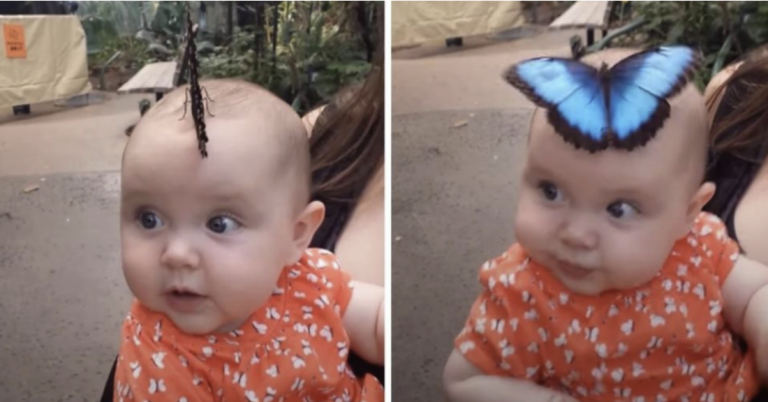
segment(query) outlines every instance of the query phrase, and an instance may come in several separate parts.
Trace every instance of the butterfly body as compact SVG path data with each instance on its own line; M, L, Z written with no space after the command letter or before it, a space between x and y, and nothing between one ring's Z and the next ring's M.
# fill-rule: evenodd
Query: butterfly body
M195 37L198 29L197 25L193 25L189 8L189 4L186 5L187 41L187 51L189 59L189 80L190 86L187 91L187 95L188 99L185 103L185 110L184 115L186 115L186 104L190 102L191 108L191 113L196 131L198 140L198 149L204 159L208 156L206 145L208 138L206 130L205 115L209 97L203 95L204 88L199 85L199 63L195 41Z
M611 147L630 150L651 140L669 116L670 108L667 99L678 93L688 81L699 62L699 57L694 51L686 47L659 47L635 54L610 67L604 63L598 68L570 59L548 57L531 59L512 66L505 75L507 82L516 87L537 105L547 109L548 121L564 139L576 147L595 152Z

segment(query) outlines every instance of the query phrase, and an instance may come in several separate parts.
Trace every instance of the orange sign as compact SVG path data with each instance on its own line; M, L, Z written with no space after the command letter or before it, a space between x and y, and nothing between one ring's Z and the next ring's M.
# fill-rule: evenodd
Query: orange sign
M4 24L3 26L6 54L7 58L27 58L27 51L25 42L24 29L23 25L19 24Z

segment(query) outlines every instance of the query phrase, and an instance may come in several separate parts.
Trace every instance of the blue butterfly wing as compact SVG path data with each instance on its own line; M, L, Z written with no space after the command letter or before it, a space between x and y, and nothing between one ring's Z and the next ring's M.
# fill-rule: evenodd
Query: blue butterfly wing
M638 53L623 60L610 69L611 81L609 92L609 107L610 135L614 145L620 148L630 149L646 144L663 125L664 121L669 117L670 109L667 99L677 94L689 80L700 61L698 54L688 47L675 46L673 47L661 47Z
M511 67L504 76L506 80L521 91L537 105L548 109L548 119L555 129L559 133L568 141L577 146L592 150L605 148L605 133L608 127L607 109L603 92L597 74L597 70L590 66L570 59L554 58L537 58L524 61Z

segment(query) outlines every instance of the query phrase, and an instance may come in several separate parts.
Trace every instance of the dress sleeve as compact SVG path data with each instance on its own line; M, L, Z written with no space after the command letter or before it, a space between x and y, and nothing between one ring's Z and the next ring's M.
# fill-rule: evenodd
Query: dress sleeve
M323 302L332 306L338 315L343 316L350 301L352 295L351 276L347 273L341 270L338 262L334 254L329 251L321 249L311 249L307 251L308 257L308 263L313 269L314 267L321 276L321 280L325 290L321 293L321 300L324 296Z
M535 336L538 332L532 321L525 318L525 311L522 301L522 293L519 287L510 285L510 277L515 275L511 268L487 268L494 265L495 261L489 261L481 268L480 277L482 291L473 304L463 329L454 342L455 349L480 370L489 375L506 376L540 382L543 369Z
M728 236L727 229L724 223L715 215L708 213L701 213L697 218L694 224L694 231L700 244L701 249L705 256L710 259L716 277L719 284L722 285L732 270L739 257L739 248L737 243Z

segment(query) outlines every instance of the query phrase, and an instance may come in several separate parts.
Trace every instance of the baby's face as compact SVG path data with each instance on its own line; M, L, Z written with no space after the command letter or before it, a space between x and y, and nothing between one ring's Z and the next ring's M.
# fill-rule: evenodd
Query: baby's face
M198 152L195 133L192 129L177 130L178 124L163 122L142 127L142 133L134 133L123 161L121 215L122 265L127 282L135 297L148 308L167 315L182 331L195 334L235 330L275 289L280 272L289 259L296 205L288 186L279 182L270 140L231 133L254 130L254 126L243 121L210 118L208 122L208 133L221 133L208 143L209 158L203 160Z
M630 152L612 149L592 154L565 143L543 119L546 112L539 112L530 138L526 164L524 168L515 226L517 239L534 260L546 267L568 288L579 294L595 295L607 290L631 288L650 281L660 270L676 240L687 233L687 214L692 195L691 164L678 158L685 149L679 130L687 129L681 123L668 121L663 130L645 146Z

